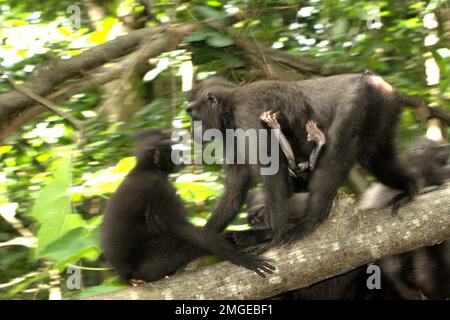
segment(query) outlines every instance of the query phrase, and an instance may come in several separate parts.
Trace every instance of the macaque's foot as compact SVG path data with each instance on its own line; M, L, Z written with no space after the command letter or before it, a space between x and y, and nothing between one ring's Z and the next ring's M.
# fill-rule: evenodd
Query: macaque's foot
M270 109L269 111L263 112L259 118L271 128L274 129L280 129L280 126L277 120L277 117L278 113L273 113Z
M414 197L417 193L415 190L411 192L403 192L395 197L392 202L393 202L393 204L391 214L394 216L396 216L398 212L399 208L405 205L414 199ZM439 186L427 186L419 191L418 194L423 194L428 193L440 188Z
M305 162L298 163L298 165L297 165L301 173L302 172L307 171L309 169L310 165L309 166L309 161L305 161Z
M309 120L306 125L306 131L308 135L307 138L308 141L314 141L318 144L321 143L322 145L325 144L326 140L325 136L322 131L318 128L316 122Z
M434 185L430 186L428 186L423 188L419 193L421 194L425 194L431 192L432 192L440 188L440 186Z
M145 282L144 280L138 279L130 279L129 282L131 285L135 287L143 285Z
M305 128L307 133L307 140L310 141L314 141L316 144L316 146L312 152L309 158L309 163L308 165L310 170L313 171L315 167L318 157L320 153L321 149L326 142L326 138L323 132L318 128L316 123L314 121L310 120L306 124Z
M398 214L398 210L402 207L404 206L408 203L412 201L414 197L407 192L402 192L402 193L398 195L393 199L393 203L391 213L392 216L396 216Z

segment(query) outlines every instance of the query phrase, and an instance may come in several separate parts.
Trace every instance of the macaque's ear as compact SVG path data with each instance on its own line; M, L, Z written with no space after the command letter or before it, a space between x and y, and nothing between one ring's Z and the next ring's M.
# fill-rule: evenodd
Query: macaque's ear
M159 162L160 156L160 152L158 148L156 147L150 147L154 150L151 151L152 156L152 160L154 164L158 164Z
M154 146L148 146L150 147L146 147L139 149L137 154L138 160L147 162L148 161L152 162L150 163L158 164L160 157L160 152L158 148Z

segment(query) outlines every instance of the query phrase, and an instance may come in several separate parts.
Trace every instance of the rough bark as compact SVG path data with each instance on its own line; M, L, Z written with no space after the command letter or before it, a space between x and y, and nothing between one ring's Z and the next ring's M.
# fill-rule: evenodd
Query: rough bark
M262 299L295 289L305 287L324 279L346 272L354 268L377 260L383 257L411 250L418 247L436 244L450 237L450 183L430 193L418 196L415 200L400 209L397 216L392 216L389 209L370 211L359 211L352 196L341 196L336 200L330 217L309 236L295 243L289 247L272 249L264 255L272 260L277 268L276 273L264 279L249 271L226 262L195 270L178 274L156 282L146 284L142 286L93 297L90 299Z

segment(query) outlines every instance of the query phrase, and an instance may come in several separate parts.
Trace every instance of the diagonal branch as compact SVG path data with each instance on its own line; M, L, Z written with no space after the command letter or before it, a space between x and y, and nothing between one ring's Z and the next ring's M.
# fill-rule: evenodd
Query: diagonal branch
M79 130L83 130L83 122L79 120L67 113L59 109L58 106L51 101L36 94L31 90L23 86L17 85L14 80L11 76L5 75L10 84L19 92L23 94L37 102L51 111L65 119L74 126L75 129Z

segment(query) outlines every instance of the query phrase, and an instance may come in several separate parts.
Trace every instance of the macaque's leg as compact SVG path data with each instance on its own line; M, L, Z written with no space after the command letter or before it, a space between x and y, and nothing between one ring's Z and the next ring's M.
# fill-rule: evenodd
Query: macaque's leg
M299 168L301 172L305 171L310 168L311 172L315 167L316 162L322 147L326 142L326 138L323 132L319 129L314 121L310 120L307 123L305 127L308 136L307 139L309 141L313 141L317 144L311 153L308 161L297 164L295 162L295 158L291 146L289 142L285 136L277 119L278 113L272 113L270 110L262 113L260 119L265 123L271 128L280 130L279 140L280 146L282 150L289 162L293 162L297 168Z
M310 155L309 160L309 168L312 172L315 167L319 153L320 153L321 149L326 142L326 138L323 132L319 129L314 121L310 120L309 120L306 125L306 130L308 135L307 140L309 141L313 141L317 144L313 150Z
M276 137L281 148L283 153L285 156L289 164L288 169L293 176L295 176L298 174L296 172L292 172L292 167L295 168L297 167L295 159L294 153L289 142L285 136L282 131L279 123L277 120L277 113L273 113L269 110L270 111L263 112L260 117L261 120L268 125L269 128L274 129L279 129L279 135Z

